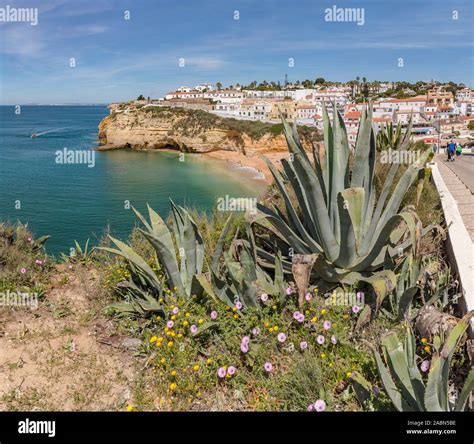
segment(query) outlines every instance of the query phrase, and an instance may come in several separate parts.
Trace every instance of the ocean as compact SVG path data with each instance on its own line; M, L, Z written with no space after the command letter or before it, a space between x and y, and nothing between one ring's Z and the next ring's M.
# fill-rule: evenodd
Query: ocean
M186 155L184 163L179 160L179 153L158 151L141 152L125 150L88 153L87 151L97 146L98 123L108 114L107 106L22 106L18 115L14 106L0 106L0 221L25 222L36 236L49 234L51 237L46 244L47 251L56 255L62 252L68 252L76 240L83 246L87 239L94 245L103 237L108 227L113 235L126 240L136 221L129 204L144 212L148 203L165 218L169 213L169 200L204 211L211 211L216 205L217 199L225 197L256 197L263 189L250 177L230 171L218 162L196 155ZM82 160L76 157L74 163L68 163L68 153L79 151L84 150L82 161L88 159L88 163L77 163ZM33 133L39 136L31 139Z

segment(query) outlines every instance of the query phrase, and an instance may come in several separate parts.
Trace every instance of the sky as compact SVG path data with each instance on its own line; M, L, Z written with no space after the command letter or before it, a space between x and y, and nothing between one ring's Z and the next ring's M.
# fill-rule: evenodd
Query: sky
M359 0L334 1L310 0L7 0L1 0L0 8L38 8L38 23L34 26L27 22L0 22L0 104L51 103L104 103L129 100L141 94L155 98L182 85L193 86L204 82L232 84L266 80L283 82L287 73L289 81L320 78L336 81L345 81L364 76L369 80L432 80L461 82L474 87L474 0ZM326 8L362 8L364 15L363 26L353 22L327 21ZM180 66L180 59L184 59L184 66Z

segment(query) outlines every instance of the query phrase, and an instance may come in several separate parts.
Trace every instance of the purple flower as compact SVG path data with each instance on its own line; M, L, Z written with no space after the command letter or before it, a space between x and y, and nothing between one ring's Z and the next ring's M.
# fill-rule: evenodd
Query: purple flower
M249 350L249 346L247 342L247 344L245 343L241 343L241 347L240 348L242 353L246 354Z
M235 307L238 309L236 310L241 310L243 306L241 302L239 301L237 301L235 305Z
M314 404L314 408L317 412L321 412L325 410L326 408L326 404L324 400L318 399Z
M331 336L331 341L333 344L337 344L338 341L337 340L336 336L334 335Z
M331 327L331 322L327 320L325 322L324 320L323 327L325 330L329 330Z
M193 334L197 332L197 328L198 329L196 325L192 325L190 328L191 333L193 333Z
M293 313L293 317L296 321L298 318L301 314L299 311L296 311Z
M421 371L426 373L430 368L430 362L429 360L425 360L420 364Z
M174 307L172 311L173 314L177 314L179 312L179 308L178 307Z
M264 302L268 301L268 294L264 293L260 296L261 301Z
M32 242L32 238L30 237L28 237L27 240L28 242Z
M227 373L231 376L235 374L237 369L233 366L229 366L227 370Z
M268 373L272 372L273 368L273 366L270 362L266 362L264 365L265 372L266 370Z
M254 329L253 327L252 333L254 336L258 336L260 333L261 332L259 327L255 327Z
M215 320L216 318L217 320L218 315L217 311L212 311L210 314L211 319Z
M300 349L303 350L307 349L308 345L309 344L305 341L301 341L300 344Z
M250 337L248 336L244 336L241 341L242 344L244 344L248 345L250 341Z
M303 314L297 311L293 313L293 318L299 322L300 323L304 322L305 317L304 316Z
M322 345L325 341L325 339L323 335L318 335L316 341L317 339L318 344Z
M217 372L219 378L225 378L226 374L226 369L222 367L220 367Z
M43 265L43 261L38 259L36 259L35 262L36 265Z
M314 411L314 404L310 404L309 406L308 404L307 411L309 412Z
M352 308L352 312L356 314L360 311L360 307L358 305L354 305Z
M167 327L169 328L173 328L174 324L175 323L171 320L167 322Z
M305 300L309 302L312 298L311 292L310 294L309 292L305 294Z
M277 337L277 338L280 343L284 343L285 342L287 337L286 336L284 333L279 333Z
M27 269L23 267L23 269L22 267L20 271L23 275L24 274L27 272Z
M286 290L286 293L288 296L292 294L293 293L293 289L290 287L289 286Z

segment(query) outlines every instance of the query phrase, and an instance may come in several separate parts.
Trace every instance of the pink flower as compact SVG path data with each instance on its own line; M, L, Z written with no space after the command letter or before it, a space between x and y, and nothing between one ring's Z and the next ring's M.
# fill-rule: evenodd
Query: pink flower
M35 262L36 265L43 265L43 261L38 259L36 259Z
M242 353L246 354L249 350L249 345L244 343L241 343L241 347L240 348Z
M196 325L192 325L190 328L191 333L193 333L193 334L197 332L198 329Z
M331 341L333 344L337 344L338 341L337 340L336 336L334 335L331 336Z
M325 322L324 320L323 327L325 330L329 330L331 327L331 322L327 320Z
M256 327L254 329L253 327L252 333L254 336L258 336L259 335L261 331L260 332L260 328Z
M23 274L25 274L27 271L27 269L25 268L21 268L20 272Z
M300 323L304 322L305 317L304 316L303 314L297 311L293 313L293 318L299 322Z
M270 362L266 362L264 365L265 372L266 370L268 373L272 372L273 368L273 366Z
M212 311L210 315L211 319L215 320L216 318L217 320L218 315L217 311Z
M28 242L32 242L33 241L31 237L28 237L27 240Z
M250 337L248 336L244 336L241 341L242 344L246 344L248 345L250 341Z
M421 371L425 373L430 369L430 362L429 360L425 360L421 363L420 367Z
M360 307L358 305L354 305L352 308L352 312L356 314L360 311Z
M307 411L309 412L314 411L314 404L310 404L309 406L308 404Z
M239 301L237 301L235 305L235 307L238 309L236 310L241 310L243 306L241 302Z
M300 349L303 350L307 349L308 345L309 344L305 341L301 341L300 344Z
M279 333L277 337L277 338L280 343L284 343L285 342L287 338L285 334L283 333Z
M226 374L226 369L222 367L220 367L217 372L219 378L225 378Z
M179 311L179 308L178 307L174 307L172 311L172 313L176 315Z
M314 408L317 412L321 412L325 410L326 408L326 404L324 400L318 399L314 404Z
M305 300L309 302L312 298L311 292L310 294L309 292L305 294Z
M316 341L317 339L318 344L322 345L325 341L325 339L323 335L318 335Z
M290 287L289 286L286 290L286 293L288 296L292 294L293 293L293 289Z
M269 294L263 293L260 298L262 302L264 302L268 301L268 295Z
M175 323L171 320L167 322L167 327L169 328L173 328L174 324Z
M227 370L227 373L231 376L235 374L237 369L233 366L229 366Z
M68 268L71 269L74 267L72 265L68 265Z

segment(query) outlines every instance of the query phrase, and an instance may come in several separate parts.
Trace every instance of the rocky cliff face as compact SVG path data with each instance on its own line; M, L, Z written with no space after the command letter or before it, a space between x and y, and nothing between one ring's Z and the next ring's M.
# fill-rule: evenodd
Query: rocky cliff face
M136 149L175 149L185 152L193 152L202 153L220 150L234 151L246 154L262 154L267 152L286 151L287 147L286 142L281 130L281 125L273 125L260 122L242 121L234 119L225 119L203 111L160 107L152 107L127 112L113 113L102 120L99 126L99 138L102 144L101 149L110 149L126 147ZM312 135L316 136L316 131L311 129Z

